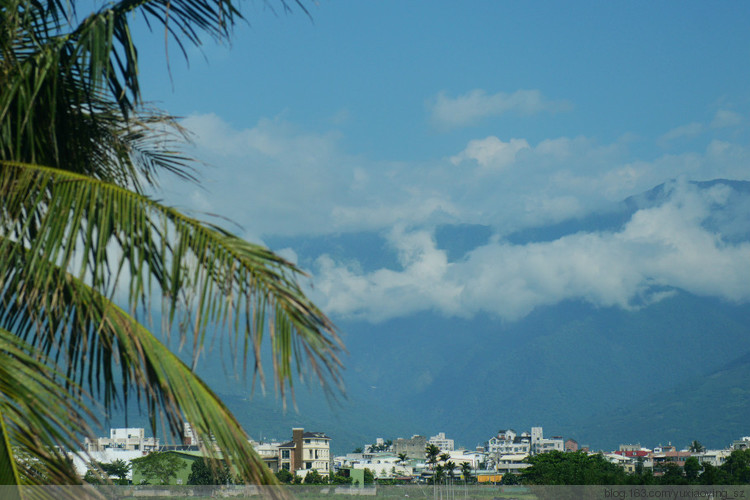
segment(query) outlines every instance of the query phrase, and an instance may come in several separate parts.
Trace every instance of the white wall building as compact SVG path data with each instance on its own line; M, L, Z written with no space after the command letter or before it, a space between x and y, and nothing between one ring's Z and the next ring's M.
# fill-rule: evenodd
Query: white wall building
M478 451L460 450L456 450L449 452L450 460L460 467L462 463L467 463L471 466L472 470L478 470L480 464L486 461L486 454Z
M523 432L520 436L512 429L498 431L497 435L492 437L488 442L488 452L496 461L502 455L523 454L527 454L531 453L531 436L527 433Z
M428 443L437 446L441 451L446 452L454 450L454 440L446 438L445 433L441 432L435 436L429 437Z
M498 472L503 474L510 473L517 473L531 465L523 461L530 455L527 453L517 453L515 454L507 454L501 455L496 458L496 468Z
M549 452L555 450L560 451L564 451L564 441L562 437L553 437L546 440L543 436L543 427L532 427L531 432L531 453L536 454Z
M414 467L410 465L400 462L398 457L391 454L377 454L368 459L354 460L348 464L355 469L368 469L372 471L375 477L387 479L397 476L412 475L414 472Z
M93 440L86 438L84 442L87 451L91 452L102 451L112 448L115 449L137 451L152 451L158 449L160 444L159 439L153 437L145 438L145 428L111 428L109 437L100 437Z

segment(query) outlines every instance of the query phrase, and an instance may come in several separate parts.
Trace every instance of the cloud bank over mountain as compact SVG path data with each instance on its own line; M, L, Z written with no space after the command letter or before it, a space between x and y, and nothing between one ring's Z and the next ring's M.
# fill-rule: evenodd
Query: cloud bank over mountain
M736 303L750 300L750 246L749 242L728 243L716 232L704 226L713 211L725 205L732 189L722 183L704 191L684 182L669 185L669 199L662 205L637 211L619 231L571 234L552 241L517 245L499 239L474 249L459 261L449 262L445 250L439 250L430 231L397 229L388 234L388 240L398 255L402 269L382 269L365 274L352 266L321 255L314 271L317 298L327 311L335 315L378 321L425 311L434 311L450 316L471 316L482 311L511 321L520 318L539 306L556 304L566 300L582 300L601 307L637 308L662 299L678 288L699 296L719 297Z

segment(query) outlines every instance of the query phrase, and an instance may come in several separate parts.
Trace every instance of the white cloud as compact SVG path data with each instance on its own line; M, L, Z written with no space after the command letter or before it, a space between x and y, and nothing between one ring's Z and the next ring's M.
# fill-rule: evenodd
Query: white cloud
M169 201L177 205L225 216L241 225L243 234L254 236L314 234L348 231L387 230L395 225L431 227L443 222L492 224L501 234L532 225L540 225L579 215L650 188L670 178L685 176L699 181L715 178L747 178L748 151L744 147L725 141L711 141L705 151L663 156L647 160L634 160L629 148L632 141L623 140L603 145L588 136L547 138L534 144L520 137L505 140L493 135L467 141L464 147L446 158L415 162L375 161L343 152L338 132L311 133L281 119L263 119L250 129L235 129L215 115L194 115L183 122L195 135L195 154L212 166L203 170L202 190L191 186L165 185Z
M727 195L722 186L702 193L683 183L674 186L670 201L661 206L637 212L622 231L614 233L578 233L550 242L517 245L496 241L476 249L464 260L449 263L444 252L436 248L434 240L424 231L393 231L390 241L401 257L402 270L381 269L370 273L357 272L324 256L318 262L315 275L320 302L328 313L377 321L427 310L436 310L448 315L470 316L483 311L510 320L521 318L537 307L571 299L585 300L597 306L630 308L661 300L675 287L699 295L717 296L732 301L750 301L750 243L730 245L701 225L709 213L710 205L723 202Z
M486 117L497 116L512 112L523 115L529 115L544 112L551 112L564 111L570 109L571 105L564 101L547 101L538 90L519 90L511 94L501 92L489 95L484 90L476 89L457 97L450 97L444 92L439 93L429 105L432 121L438 126L448 128L461 127L474 124Z
M496 169L501 169L515 162L516 157L519 152L530 147L528 143L525 139L512 139L507 143L502 141L496 137L491 136L484 139L470 141L465 150L450 159L455 166L467 159L474 160L481 166Z
M732 111L728 110L718 110L715 115L711 123L711 128L722 128L733 127L737 126L741 124L743 120L742 115Z
M690 138L695 137L704 132L705 128L701 123L693 122L688 124L677 127L669 131L661 136L658 141L660 145L667 146L672 141L683 138Z

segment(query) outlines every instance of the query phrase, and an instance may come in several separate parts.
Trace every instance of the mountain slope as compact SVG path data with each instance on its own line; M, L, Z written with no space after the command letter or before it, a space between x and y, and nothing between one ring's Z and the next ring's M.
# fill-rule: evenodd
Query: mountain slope
M651 446L671 440L678 448L687 446L695 438L709 448L720 448L728 445L731 440L747 434L750 420L750 351L707 375L693 375L694 367L686 363L665 366L665 370L681 373L685 376L676 387L665 390L625 407L621 407L592 419L582 430L590 435L605 436L604 443L626 443L638 441Z

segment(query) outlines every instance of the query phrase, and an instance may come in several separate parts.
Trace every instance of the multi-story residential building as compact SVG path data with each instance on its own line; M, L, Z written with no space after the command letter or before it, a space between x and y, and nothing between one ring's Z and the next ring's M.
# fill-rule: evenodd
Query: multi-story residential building
M546 439L543 436L543 427L532 427L531 432L531 453L534 454L546 453L554 450L559 451L564 451L564 441L562 437L556 436Z
M425 459L425 449L427 445L427 438L420 435L413 435L410 439L398 438L393 444L393 452L397 455L401 453L405 453L409 459Z
M578 451L579 447L578 443L575 439L570 438L569 439L565 441L564 446L565 451L568 452L574 452Z
M315 470L322 475L328 475L331 469L330 438L321 432L304 432L304 428L292 428L293 437L291 441L278 446L279 457L278 462L278 468L288 470L296 474L305 475L308 471Z
M252 446L264 462L273 473L278 472L279 468L279 448L281 444L277 442L265 443L260 443L251 441Z
M487 451L496 459L501 455L526 454L530 455L549 452L554 450L561 451L565 451L565 442L562 437L557 436L547 439L543 437L543 427L532 427L531 434L525 432L519 435L513 429L501 430L488 441Z
M699 463L708 463L713 466L716 467L723 465L726 460L730 455L732 450L726 449L722 450L706 450L702 452L698 453L693 453L692 456L695 456L699 461Z
M742 450L750 448L750 436L745 436L741 438L741 439L733 441L731 448L735 450Z
M85 439L84 444L88 452L97 452L109 449L118 449L132 451L141 451L146 452L158 449L160 445L158 438L151 437L145 438L145 428L112 428L110 431L110 437L100 437L94 440Z
M656 448L651 456L653 463L654 475L661 475L666 464L674 464L680 467L684 467L686 461L692 454L688 451L675 451L673 447L668 447L673 449L662 451L656 451L660 448Z
M441 432L435 436L429 437L428 443L437 446L440 450L445 452L454 450L454 439L446 439L445 433Z
M497 459L500 455L525 454L531 454L531 436L527 433L523 432L520 436L512 429L498 431L497 435L489 439L487 449L488 453Z

